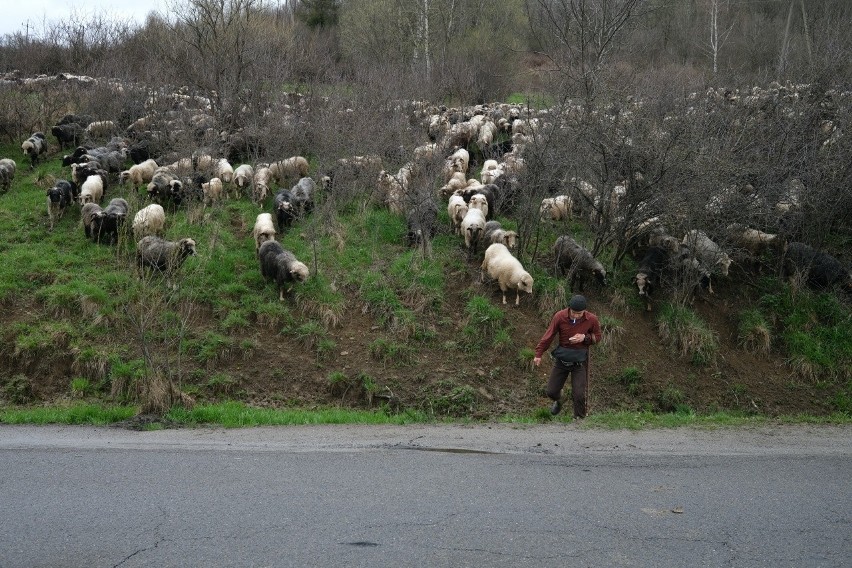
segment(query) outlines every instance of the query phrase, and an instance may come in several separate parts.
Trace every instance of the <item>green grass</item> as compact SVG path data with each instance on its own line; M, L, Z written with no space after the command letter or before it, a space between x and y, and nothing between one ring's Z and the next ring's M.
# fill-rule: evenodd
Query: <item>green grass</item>
M9 424L34 424L38 425L53 424L92 425L106 425L129 419L139 412L136 406L107 406L95 404L78 404L70 407L27 408L0 409L0 423Z
M719 348L719 341L717 336L697 314L688 308L674 304L665 304L661 310L657 320L657 328L664 341L679 355L689 357L695 365L707 365L713 361Z

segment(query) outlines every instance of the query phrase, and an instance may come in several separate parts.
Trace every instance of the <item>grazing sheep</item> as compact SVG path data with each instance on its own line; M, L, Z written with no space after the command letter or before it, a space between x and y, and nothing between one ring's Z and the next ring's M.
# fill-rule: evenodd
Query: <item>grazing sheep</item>
M196 242L190 238L184 238L177 241L168 241L157 236L150 235L142 238L137 244L137 264L142 274L146 269L169 276L179 269L187 257L197 255Z
M276 214L276 220L278 227L278 231L282 233L292 225L292 221L296 218L297 212L294 196L291 191L284 189L280 189L275 195L273 207Z
M567 195L559 195L559 196L543 198L540 207L540 216L542 220L561 221L569 220L573 218L573 201L571 197Z
M100 242L107 236L112 245L118 241L119 232L125 221L127 216L129 207L127 201L121 198L113 198L105 208L93 217L91 225L92 235L93 240Z
M234 170L233 181L234 185L242 192L253 183L254 175L254 171L252 166L248 164L241 164Z
M838 287L852 294L852 272L845 268L837 259L832 256L814 249L808 245L800 242L791 242L785 247L784 256L784 261L782 265L782 276L789 277L801 275L809 287L819 290L823 290Z
M703 232L698 230L690 230L684 237L682 243L690 248L701 264L713 270L718 267L720 273L724 276L728 276L731 259L722 249Z
M49 227L52 232L56 221L60 220L74 199L72 186L70 182L63 180L58 180L55 185L46 191L47 199L47 206L49 221Z
M657 247L650 247L640 263L634 282L638 288L639 296L645 300L647 311L651 311L651 294L653 290L660 286L663 272L668 263L669 255L663 248Z
M5 192L10 189L16 170L16 164L14 160L8 158L0 159L0 190Z
M578 289L582 290L585 278L588 274L594 277L601 286L606 286L606 271L602 264L584 247L568 235L562 235L555 240L554 247L554 261L557 275L564 275L566 270L570 276L570 283L573 290L576 281Z
M41 132L35 132L32 136L22 143L21 147L24 155L29 157L31 161L31 169L33 169L38 162L40 156L48 151L48 144L44 134Z
M270 190L270 185L272 181L272 173L270 167L260 167L255 172L253 179L253 190L252 201L261 207L263 202L267 197Z
M286 250L275 240L268 240L261 245L258 252L261 273L264 279L268 281L274 280L278 288L279 294L279 301L284 301L285 288L289 288L289 284L295 282L305 282L309 276L309 271L306 265L296 259L295 255L291 252Z
M275 239L276 231L272 219L272 215L269 213L261 213L257 216L253 231L253 235L256 246L256 254L259 254L259 249L264 242Z
M99 121L91 122L85 129L85 134L91 138L106 138L111 136L118 131L115 122L111 120L105 120L103 121Z
M84 204L81 210L81 220L86 238L92 238L93 234L93 227L94 219L103 213L103 210L98 203L89 202Z
M226 158L222 158L217 161L215 174L224 184L229 184L233 181L235 172L232 166Z
M311 177L302 177L295 186L290 189L293 196L296 212L299 217L303 217L313 210L314 202L313 196L316 190L316 183Z
M99 203L103 197L105 186L102 176L98 175L89 175L85 180L80 187L80 192L78 200L82 206L88 203Z
M486 222L482 238L483 242L487 245L498 243L504 244L508 249L512 250L516 248L517 244L517 232L510 230L504 230L499 221L491 221Z
M487 247L481 267L481 276L480 281L484 282L486 272L491 279L496 279L502 293L502 302L506 305L506 291L512 289L516 290L516 297L515 306L519 305L519 297L520 291L533 292L533 279L518 260L511 254L506 246L500 243L494 243Z
M481 239L484 229L486 221L485 217L481 210L469 208L464 218L461 223L461 229L469 257L478 253L478 245Z
M309 163L303 156L294 156L284 160L272 163L269 168L271 180L281 184L288 179L307 177L309 170Z
M155 173L159 167L154 159L148 159L140 163L133 165L127 170L121 172L119 178L119 183L127 183L128 181L133 184L134 189L138 189L142 184L146 184L151 182Z
M141 209L135 214L133 222L133 230L135 239L139 241L142 237L150 235L162 235L165 227L165 211L161 205L154 203L147 206Z
M222 180L215 177L201 184L204 202L207 205L220 201L224 195Z
M154 174L151 181L147 187L148 198L160 202L167 200L179 202L181 199L175 200L174 198L182 193L182 188L183 184L174 173L165 168L161 167Z
M675 282L681 286L683 291L691 293L694 291L703 289L708 291L708 293L713 294L711 272L703 265L699 259L694 256L688 247L681 245L680 251L673 257L674 261L670 263L670 268L675 272L674 276Z
M51 132L59 144L61 150L67 146L71 147L77 147L83 139L85 134L84 127L77 123L67 123L65 124L57 124L51 128Z
M451 222L452 228L454 234L461 235L461 224L468 210L468 206L461 195L450 195L447 211Z
M409 247L422 247L425 254L430 254L431 241L435 236L437 229L438 208L436 202L431 198L426 198L410 210L408 212L406 216L407 228L407 235L406 240Z

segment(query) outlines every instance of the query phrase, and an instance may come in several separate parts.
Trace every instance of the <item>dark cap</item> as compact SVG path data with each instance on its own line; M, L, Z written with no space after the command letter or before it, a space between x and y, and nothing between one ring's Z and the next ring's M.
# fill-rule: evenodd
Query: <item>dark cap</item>
M569 306L572 310L577 311L582 311L586 309L587 305L586 298L581 295L575 295L571 297L569 302Z

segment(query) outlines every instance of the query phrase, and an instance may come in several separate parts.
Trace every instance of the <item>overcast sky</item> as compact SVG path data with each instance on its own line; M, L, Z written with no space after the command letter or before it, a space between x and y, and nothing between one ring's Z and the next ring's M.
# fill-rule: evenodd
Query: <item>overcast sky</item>
M162 11L165 6L165 0L2 0L3 7L0 11L0 36L18 31L26 33L27 22L38 36L44 31L44 21L57 21L68 18L73 13L85 21L95 14L101 14L106 18L143 23L147 14L151 11Z

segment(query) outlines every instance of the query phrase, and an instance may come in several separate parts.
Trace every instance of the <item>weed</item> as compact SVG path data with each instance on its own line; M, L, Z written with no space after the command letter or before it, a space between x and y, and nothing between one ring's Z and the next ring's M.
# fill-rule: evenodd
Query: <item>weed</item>
M467 323L461 331L467 340L467 345L474 349L478 349L490 343L494 344L498 337L506 338L508 331L504 329L505 317L504 312L482 296L477 295L471 298L466 305Z
M73 378L70 384L70 388L72 396L83 398L89 396L94 393L94 388L89 379L83 377Z
M218 396L234 394L240 382L226 373L214 373L208 380L206 384L207 388L211 390L213 394Z
M411 364L415 355L415 349L410 346L404 344L398 343L382 338L378 338L369 344L369 351L372 357L380 361L384 364L391 363L398 366Z
M639 392L643 378L642 371L637 367L632 366L624 368L619 374L612 377L614 381L625 386L628 392L632 396L636 396Z
M319 342L327 337L327 333L324 327L315 321L308 321L298 326L297 326L293 333L297 341L302 345L309 348L313 348L317 346Z
M516 364L519 368L523 370L527 370L531 369L532 363L533 358L535 357L535 353L534 349L527 347L522 347L518 352L515 360Z
M719 344L716 334L692 311L684 307L674 304L665 304L657 320L657 328L663 340L682 356L689 356L695 365L706 365L713 361L718 350Z
M657 399L658 405L661 411L666 412L679 412L684 409L689 408L685 406L685 397L682 391L673 386L669 385L657 394Z
M26 375L22 374L16 374L9 379L4 386L4 392L7 399L14 404L26 404L31 402L35 399L32 383Z
M474 412L477 400L475 389L469 385L459 385L451 380L442 380L426 386L421 389L419 406L423 411L436 416L467 416Z
M772 334L770 326L763 314L759 309L751 309L743 311L739 315L738 332L738 341L741 346L748 351L754 353L760 353L768 355L770 351Z

